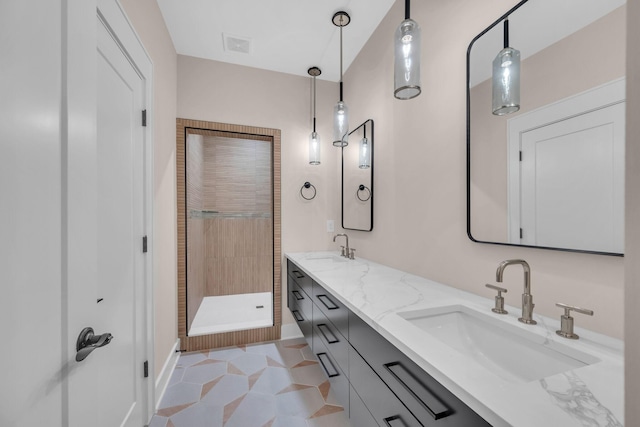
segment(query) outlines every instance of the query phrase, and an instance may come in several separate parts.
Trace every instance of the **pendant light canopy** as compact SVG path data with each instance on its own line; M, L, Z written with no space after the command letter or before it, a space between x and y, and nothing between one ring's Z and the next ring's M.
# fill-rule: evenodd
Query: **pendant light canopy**
M492 87L492 113L495 115L506 115L520 110L520 52L509 46L509 28L508 19L504 19L504 47L498 54L493 62Z
M366 125L364 128L364 134L362 140L360 141L359 154L359 160L358 167L361 169L366 169L370 168L371 160L371 154L369 141L366 134Z
M420 70L421 30L418 24L410 18L410 0L405 0L405 18L397 29L394 36L395 53L394 68L394 96L398 99L405 100L414 98L421 94L420 75Z
M343 147L348 145L349 128L348 117L348 108L343 100L343 70L342 37L342 28L350 23L350 17L345 11L340 11L335 13L332 19L333 24L340 28L340 84L339 82L340 97L334 108L333 142L333 145L337 147Z
M308 74L313 78L312 82L313 86L313 129L309 136L309 164L314 165L318 165L321 163L320 159L321 141L320 137L316 131L316 77L321 74L321 70L317 67L312 67L308 69Z

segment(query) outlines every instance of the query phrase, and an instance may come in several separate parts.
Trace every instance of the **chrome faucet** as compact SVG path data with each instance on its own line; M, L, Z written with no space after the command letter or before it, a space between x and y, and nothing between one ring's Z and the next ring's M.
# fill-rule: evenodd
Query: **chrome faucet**
M522 265L524 272L524 292L522 295L522 316L518 320L523 323L534 325L538 323L532 319L534 305L531 293L530 272L529 264L525 261L520 259L514 259L512 260L506 260L500 263L496 272L496 281L501 283L503 280L503 273L505 268L510 265L517 264Z
M342 236L344 236L346 240L346 248L344 247L341 248L343 249L341 255L341 256L348 257L350 253L349 242L347 234L341 233L340 234L336 234L333 238L333 242L335 242L337 237Z

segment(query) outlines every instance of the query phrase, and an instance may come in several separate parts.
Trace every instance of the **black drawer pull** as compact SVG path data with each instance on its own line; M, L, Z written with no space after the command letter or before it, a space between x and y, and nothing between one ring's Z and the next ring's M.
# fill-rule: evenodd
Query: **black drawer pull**
M339 340L331 330L326 324L318 324L317 327L327 342L327 343L331 344L339 342ZM325 331L324 328L332 338L331 339L327 337L327 334L325 334Z
M295 296L296 300L303 300L304 298L299 291L295 290L293 290L292 293Z
M317 356L320 362L323 367L329 378L335 377L340 375L337 369L336 369L328 355L325 353L318 353ZM327 365L331 367L331 372L327 369ZM326 364L325 362L326 359Z
M301 314L300 314L298 310L292 310L292 313L295 319L295 320L299 322L304 321L304 319Z
M398 362L394 362L383 365L411 394L419 402L420 402L435 420L443 418L450 415L450 410L445 406L422 384L403 366Z
M305 277L305 275L301 273L301 272L297 270L294 270L292 271L297 279L300 279Z
M398 414L394 416L390 417L384 419L384 423L385 422L387 426L392 427L407 427L407 426Z
M340 307L335 304L327 295L321 294L323 295L318 295L317 297L323 304L327 309L332 310L340 308ZM326 304L328 303L324 301L326 300L330 304Z

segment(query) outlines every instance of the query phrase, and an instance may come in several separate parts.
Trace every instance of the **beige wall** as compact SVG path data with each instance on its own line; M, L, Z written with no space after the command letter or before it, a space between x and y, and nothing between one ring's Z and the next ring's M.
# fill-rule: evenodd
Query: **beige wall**
M576 318L577 325L620 338L623 333L623 258L472 243L466 235L466 144L465 105L466 49L472 38L517 2L504 0L478 4L462 0L452 0L445 2L418 2L412 5L412 17L422 26L422 94L414 100L400 101L393 99L393 32L403 17L403 2L397 1L345 75L345 98L354 119L374 118L376 126L375 183L375 225L373 233L349 232L352 246L358 248L359 255L490 298L492 294L483 284L494 282L496 267L500 261L511 258L523 258L530 263L532 270L532 287L537 313L559 318L560 312L554 303L563 302L594 309L596 316ZM504 284L509 290L505 302L519 308L523 277L522 269L507 269Z
M160 372L177 338L177 281L176 258L177 245L176 200L176 178L175 159L177 56L156 0L120 0L123 7L153 62L153 104L150 124L153 128L154 148L154 218L152 242L152 252L154 267L155 362L156 375Z
M640 395L640 333L638 329L640 322L640 256L640 195L639 189L640 185L640 120L627 120L626 171L626 204L625 289L625 390L626 402L625 426L640 426L640 407L637 403ZM640 15L640 0L628 0L627 6L628 10L627 59L627 117L632 118L640 117L640 46L638 42L640 38L640 27L637 20Z
M625 70L626 7L622 6L584 28L522 61L521 95L522 107L519 112L499 117L491 113L492 82L489 78L471 89L472 186L472 218L471 228L473 237L481 241L508 242L507 212L507 121L523 113L528 113L538 108L582 92L624 76Z

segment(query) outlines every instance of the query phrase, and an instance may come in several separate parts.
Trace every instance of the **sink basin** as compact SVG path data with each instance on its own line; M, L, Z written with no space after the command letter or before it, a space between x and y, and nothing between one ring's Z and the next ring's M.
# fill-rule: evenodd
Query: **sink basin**
M322 256L312 257L305 259L308 261L324 261L343 262L347 262L348 260L349 259L336 255L325 255L327 256Z
M530 382L598 362L597 358L562 344L548 340L544 337L527 331L498 319L494 315L481 313L462 304L421 310L397 313L403 318L464 356L469 358L494 374L510 382Z

